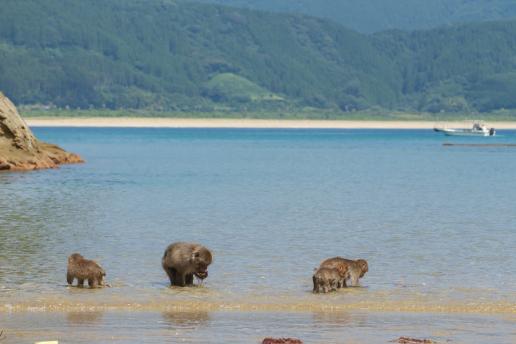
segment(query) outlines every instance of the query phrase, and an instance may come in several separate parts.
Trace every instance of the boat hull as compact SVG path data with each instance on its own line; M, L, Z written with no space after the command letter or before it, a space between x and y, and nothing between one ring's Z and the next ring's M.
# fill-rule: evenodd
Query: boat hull
M446 129L435 128L434 131L444 133L444 135L449 136L466 136L481 137L494 136L494 132L492 133L489 131L485 131L466 129Z

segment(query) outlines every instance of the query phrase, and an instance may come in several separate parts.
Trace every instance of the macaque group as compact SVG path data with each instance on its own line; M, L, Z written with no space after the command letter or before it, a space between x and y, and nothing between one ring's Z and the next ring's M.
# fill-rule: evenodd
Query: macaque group
M363 277L368 270L368 265L367 261L363 259L353 260L347 259L340 257L335 257L324 260L316 271L313 276L313 293L325 293L336 290L339 288L343 288L348 286L347 281L349 281L351 286L358 286L359 279Z
M208 277L208 268L213 260L213 255L209 249L199 244L184 242L177 242L171 244L166 248L162 257L162 267L169 278L171 286L185 287L194 285L194 276L202 281ZM315 271L312 277L314 293L326 293L349 286L359 286L359 281L368 271L368 262L363 259L352 260L339 257L333 257L323 261ZM77 287L83 287L86 280L91 289L108 285L104 284L105 271L96 261L86 259L77 252L68 257L67 276L67 281L70 286L77 279Z

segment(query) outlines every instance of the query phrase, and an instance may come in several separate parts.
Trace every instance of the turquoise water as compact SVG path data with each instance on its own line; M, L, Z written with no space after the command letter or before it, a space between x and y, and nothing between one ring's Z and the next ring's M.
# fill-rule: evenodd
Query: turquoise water
M443 142L516 143L516 131L499 131L499 138L448 138L426 130L311 130L35 128L35 135L79 154L88 162L83 165L64 166L58 170L0 174L0 312L22 318L31 311L45 312L120 311L165 312L175 311L204 312L233 323L242 311L241 327L246 325L249 312L279 314L296 312L298 331L313 324L313 312L367 312L369 321L381 328L380 312L400 312L396 319L406 319L405 313L432 314L473 314L484 317L516 314L516 147L442 147ZM200 288L167 288L167 278L160 265L161 253L170 242L177 241L197 241L214 250L214 260L209 277ZM327 295L311 295L311 274L322 259L336 255L369 260L369 272L361 281L362 286ZM107 281L113 288L92 291L65 287L66 257L75 251L99 261L107 271ZM510 342L508 327L502 326L500 342ZM481 328L466 321L464 326L471 331ZM514 325L514 317L505 320L509 326ZM224 331L222 326L205 333Z

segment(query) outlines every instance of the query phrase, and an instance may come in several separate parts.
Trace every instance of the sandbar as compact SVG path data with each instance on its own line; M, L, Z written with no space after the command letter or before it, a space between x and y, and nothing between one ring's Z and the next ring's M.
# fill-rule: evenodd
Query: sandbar
M468 126L464 121L443 122L429 121L387 121L365 120L292 120L270 119L207 119L173 118L114 117L70 118L53 118L49 117L39 118L25 118L26 123L31 127L101 127L156 128L235 128L280 129L431 129L436 126L461 127ZM498 129L516 129L516 122L489 122L488 125Z

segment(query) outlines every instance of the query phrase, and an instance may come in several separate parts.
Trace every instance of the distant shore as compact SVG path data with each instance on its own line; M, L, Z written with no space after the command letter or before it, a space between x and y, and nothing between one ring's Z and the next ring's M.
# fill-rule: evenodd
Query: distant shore
M440 122L424 121L403 121L395 120L391 121L361 120L295 120L251 119L201 119L179 118L156 118L114 117L76 118L25 118L26 123L31 127L122 127L145 128L267 128L290 129L431 129L435 126L464 127L465 121ZM490 122L489 125L499 129L516 129L516 121L506 122Z

